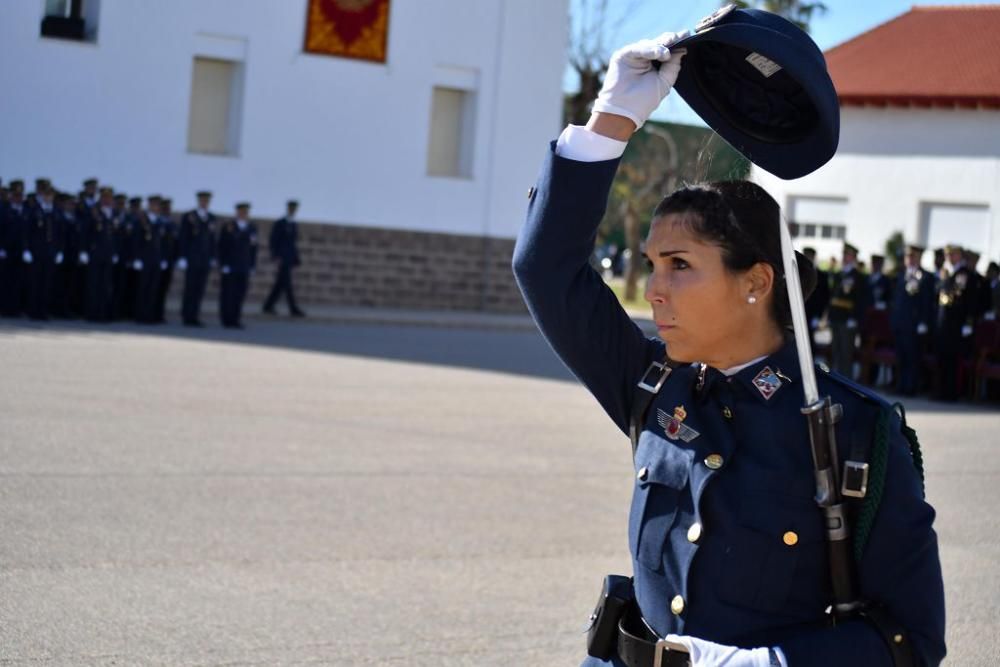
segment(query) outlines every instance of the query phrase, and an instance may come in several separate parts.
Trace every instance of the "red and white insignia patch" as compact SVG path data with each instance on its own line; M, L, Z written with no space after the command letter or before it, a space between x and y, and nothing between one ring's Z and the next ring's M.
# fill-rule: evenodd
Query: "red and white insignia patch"
M769 400L782 385L781 379L768 367L764 367L753 380L754 385L765 399Z

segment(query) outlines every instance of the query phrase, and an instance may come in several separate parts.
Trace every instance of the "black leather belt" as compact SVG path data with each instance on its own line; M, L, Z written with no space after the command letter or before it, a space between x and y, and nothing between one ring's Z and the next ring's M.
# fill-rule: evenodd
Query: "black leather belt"
M689 653L675 650L665 641L661 640L648 630L639 615L637 606L633 604L622 617L619 622L617 646L618 655L627 667L690 667L690 657Z

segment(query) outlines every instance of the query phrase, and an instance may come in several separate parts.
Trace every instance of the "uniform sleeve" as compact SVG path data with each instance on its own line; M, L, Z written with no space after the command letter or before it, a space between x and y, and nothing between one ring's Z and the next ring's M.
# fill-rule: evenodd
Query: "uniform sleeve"
M636 383L652 359L664 356L662 343L648 339L622 309L616 297L589 263L598 226L604 214L609 191L618 166L618 159L583 163L556 155L554 141L544 162L539 179L532 193L526 222L516 243L513 260L514 273L528 308L543 335L560 358L594 395L621 430L627 432L632 398Z
M944 593L936 534L932 526L936 511L923 499L923 489L906 441L899 430L897 420L892 431L896 436L890 444L883 495L859 569L860 587L865 598L884 607L892 618L903 627L914 651L916 664L925 667L937 667L946 654ZM789 667L859 664L892 667L893 663L887 647L874 628L861 620L798 637L781 645L787 656Z

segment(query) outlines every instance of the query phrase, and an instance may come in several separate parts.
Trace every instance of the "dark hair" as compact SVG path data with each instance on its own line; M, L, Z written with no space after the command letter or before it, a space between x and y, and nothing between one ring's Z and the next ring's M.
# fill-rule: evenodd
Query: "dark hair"
M723 265L731 272L744 272L760 262L771 264L775 278L772 305L772 317L781 327L790 327L792 322L782 258L780 233L781 215L779 205L763 188L749 181L722 181L684 187L665 197L657 206L653 215L653 219L672 213L694 213L686 221L693 233L704 241L721 248ZM801 253L795 252L804 299L808 297L815 287L817 278L814 264Z

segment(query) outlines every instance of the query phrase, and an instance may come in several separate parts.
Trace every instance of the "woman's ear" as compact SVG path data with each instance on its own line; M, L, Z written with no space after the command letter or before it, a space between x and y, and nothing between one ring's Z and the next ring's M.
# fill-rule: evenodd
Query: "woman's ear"
M774 269L771 264L764 262L759 262L750 268L747 274L749 294L754 296L759 300L763 299L773 291L775 276Z

